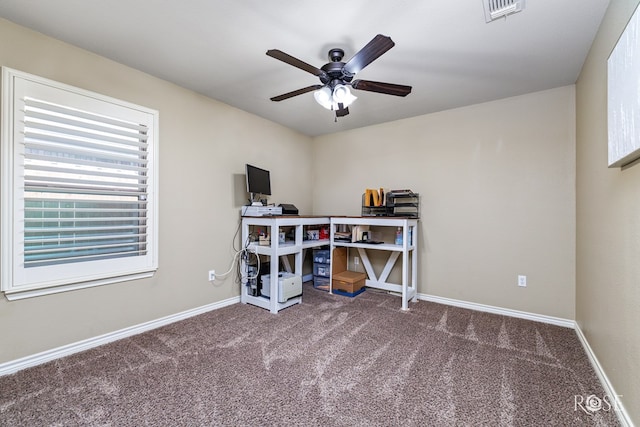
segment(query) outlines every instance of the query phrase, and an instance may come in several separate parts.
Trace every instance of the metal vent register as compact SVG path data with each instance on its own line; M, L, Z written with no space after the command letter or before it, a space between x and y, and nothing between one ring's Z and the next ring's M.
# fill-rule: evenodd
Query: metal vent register
M525 4L525 0L483 0L486 21L487 23L508 15L519 12L524 9Z

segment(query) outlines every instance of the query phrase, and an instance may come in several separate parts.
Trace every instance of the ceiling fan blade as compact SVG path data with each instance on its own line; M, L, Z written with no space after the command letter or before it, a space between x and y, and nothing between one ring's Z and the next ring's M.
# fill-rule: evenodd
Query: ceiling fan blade
M316 90L321 88L324 86L317 84L319 85L314 85L303 88L287 93L275 97L269 98L273 101L281 101L296 96Z
M367 80L355 80L350 84L354 89L374 92L391 95L399 96L403 97L411 93L412 87L408 86Z
M357 73L394 46L395 44L390 37L378 34L365 46L359 51L344 65L343 70L344 73L351 76Z
M305 71L317 76L321 76L326 75L325 71L313 66L298 59L281 51L276 49L273 49L266 52L267 55L274 58Z

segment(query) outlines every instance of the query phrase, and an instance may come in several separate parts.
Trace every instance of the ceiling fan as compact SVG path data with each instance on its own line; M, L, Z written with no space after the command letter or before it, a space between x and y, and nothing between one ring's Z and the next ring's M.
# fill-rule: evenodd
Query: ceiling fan
M317 102L324 107L331 110L335 110L336 118L346 116L349 112L348 106L357 98L350 93L349 86L354 89L404 97L412 91L411 86L357 79L353 80L354 76L365 67L392 48L395 44L390 37L378 34L346 63L342 61L345 52L339 48L330 49L328 53L330 61L319 69L277 49L267 50L267 55L319 77L321 84L313 85L270 98L273 101L280 101L309 92L315 91L314 96Z

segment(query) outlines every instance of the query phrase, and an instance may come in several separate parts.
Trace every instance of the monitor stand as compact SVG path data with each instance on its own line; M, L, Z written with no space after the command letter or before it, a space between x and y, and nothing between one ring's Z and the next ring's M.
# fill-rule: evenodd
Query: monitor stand
M251 206L263 206L262 202L259 201L255 202L255 201L251 203Z

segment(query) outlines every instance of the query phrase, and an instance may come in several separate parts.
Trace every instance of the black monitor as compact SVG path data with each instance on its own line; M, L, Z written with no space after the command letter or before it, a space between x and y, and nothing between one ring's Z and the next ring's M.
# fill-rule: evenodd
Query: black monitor
M247 192L250 193L251 199L253 202L255 195L271 195L270 178L270 174L268 170L265 170L249 164L246 164L246 174Z

